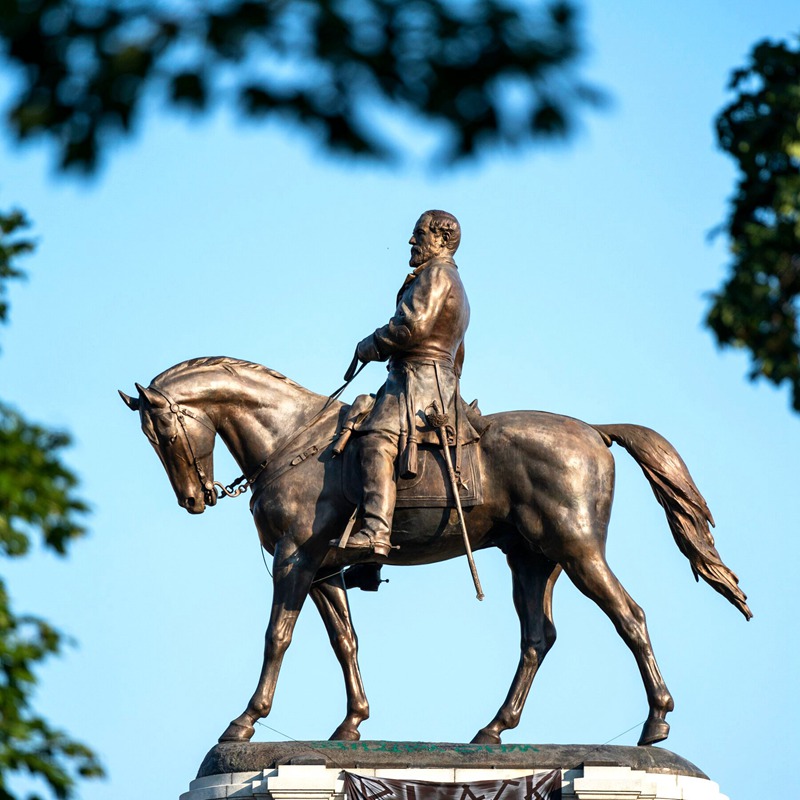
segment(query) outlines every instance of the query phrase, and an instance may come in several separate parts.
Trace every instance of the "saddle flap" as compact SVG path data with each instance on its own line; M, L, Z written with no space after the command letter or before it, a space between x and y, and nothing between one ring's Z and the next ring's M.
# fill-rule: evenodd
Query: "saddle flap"
M439 508L456 507L444 455L439 448L422 445L418 451L418 473L411 479L397 479L396 508ZM480 446L478 442L462 447L461 485L459 495L462 507L471 507L483 504L480 456ZM344 494L348 501L359 505L361 501L361 486L359 449L363 436L354 436L343 455L344 461L342 473ZM455 459L454 447L450 455Z

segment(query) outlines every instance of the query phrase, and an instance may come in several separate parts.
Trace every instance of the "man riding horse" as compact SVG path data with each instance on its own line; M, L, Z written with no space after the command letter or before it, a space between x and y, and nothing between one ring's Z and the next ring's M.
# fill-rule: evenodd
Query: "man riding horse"
M439 210L428 210L421 215L410 238L412 271L406 278L397 295L397 309L389 322L362 340L356 348L357 359L363 363L388 360L389 375L366 416L354 425L359 438L362 488L362 528L347 539L347 550L387 556L391 548L390 537L396 494L396 476L413 477L417 471L417 445L439 445L438 430L428 423L432 412L451 423L450 443L469 441L478 437L460 408L459 380L464 358L464 337L470 317L469 303L453 256L459 246L461 233L459 223L453 215Z

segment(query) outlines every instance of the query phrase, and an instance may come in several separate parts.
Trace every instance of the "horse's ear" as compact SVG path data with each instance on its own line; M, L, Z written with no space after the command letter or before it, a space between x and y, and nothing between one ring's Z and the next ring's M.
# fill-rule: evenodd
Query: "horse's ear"
M138 411L140 407L140 402L139 398L134 398L129 396L120 390L118 390L119 395L128 407L130 409L134 411Z
M163 398L149 389L136 382L135 386L139 393L140 397L140 402L142 398L152 406L157 407L164 404Z

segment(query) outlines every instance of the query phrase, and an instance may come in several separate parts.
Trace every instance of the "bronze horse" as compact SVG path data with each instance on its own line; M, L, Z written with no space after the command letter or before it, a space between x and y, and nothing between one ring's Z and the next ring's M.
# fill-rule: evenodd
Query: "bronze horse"
M309 594L318 608L345 676L348 714L330 738L357 741L359 724L369 716L357 658L357 645L340 570L351 556L329 546L344 530L354 509L342 492L342 458L332 458L332 446L344 407L310 391L266 367L230 358L218 357L185 361L160 374L134 398L120 393L129 407L140 412L142 428L159 456L181 506L196 515L218 500L213 481L213 447L218 433L252 486L251 508L262 544L274 557L274 592L259 683L244 712L230 723L219 741L249 741L256 721L269 714L281 663L304 601ZM614 487L614 460L609 450L612 440L623 446L640 465L665 513L675 541L690 562L695 578L701 577L749 618L751 614L735 574L722 563L709 529L712 517L680 456L666 440L652 430L634 425L590 425L572 418L536 411L514 411L486 416L491 423L481 438L485 502L465 511L472 549L498 546L506 554L513 580L513 599L521 624L521 657L508 694L494 718L474 736L474 743L500 743L500 733L517 725L534 676L556 637L552 616L552 589L563 568L575 585L604 611L637 660L650 708L638 744L647 745L666 739L670 728L664 717L675 706L655 660L643 612L627 593L606 563L605 548ZM392 536L391 566L427 564L466 554L459 526L450 524L447 509L397 509Z

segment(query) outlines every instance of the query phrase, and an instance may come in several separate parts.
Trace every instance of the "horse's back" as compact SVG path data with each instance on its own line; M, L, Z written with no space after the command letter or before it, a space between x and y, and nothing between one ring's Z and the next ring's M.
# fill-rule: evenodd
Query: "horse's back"
M607 448L600 433L589 424L574 418L542 411L509 411L484 416L483 421L487 426L481 441L485 450L493 451L504 446L521 449L538 459L542 459L551 463L577 458L584 454L591 458L597 458L601 452L607 453Z

